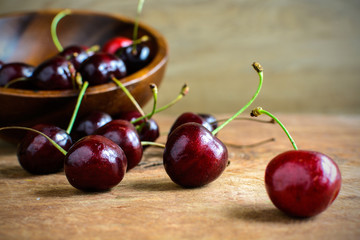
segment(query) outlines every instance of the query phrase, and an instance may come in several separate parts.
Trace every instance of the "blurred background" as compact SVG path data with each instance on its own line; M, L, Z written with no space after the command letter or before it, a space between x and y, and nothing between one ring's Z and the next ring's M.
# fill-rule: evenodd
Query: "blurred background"
M360 79L358 71L360 67L360 0L222 0L146 0L140 20L160 31L167 39L170 50L169 61L164 80L159 89L159 106L167 103L177 95L184 82L190 86L190 94L175 106L166 112L170 114L188 111L215 113L233 113L243 106L252 96L258 84L258 76L251 66L254 61L260 62L264 68L264 83L262 92L252 107L261 106L273 112L342 114L360 113ZM120 14L132 18L136 17L137 0L0 0L0 14L28 10L63 8L83 9ZM144 110L151 109L149 103Z

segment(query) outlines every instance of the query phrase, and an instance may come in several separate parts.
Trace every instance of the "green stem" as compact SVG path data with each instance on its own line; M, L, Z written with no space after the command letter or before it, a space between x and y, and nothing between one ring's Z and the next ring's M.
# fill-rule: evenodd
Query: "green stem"
M121 82L122 81L120 81L114 77L112 77L112 80L120 87L130 100L136 108L139 113L143 116L145 116L145 114L143 110L136 100L128 90Z
M271 118L270 120L266 120L256 119L245 117L238 117L233 120L245 120L258 122L263 123L273 123L271 124L275 123L275 120ZM210 122L210 124L218 123L226 121L228 119L220 119L213 122Z
M0 128L0 131L5 130L18 129L22 130L26 130L34 132L39 134L43 136L53 144L59 151L65 155L67 154L67 151L62 148L62 147L49 137L45 134L37 130L31 128L16 126L7 126L9 127L4 127Z
M160 108L156 109L154 113L155 114L163 111L167 109L175 104L185 96L189 91L189 86L188 88L187 84L184 84L181 90L181 91L177 97L169 103ZM143 116L142 116L130 122L134 124L135 123L149 117L150 115L150 113Z
M144 146L154 146L158 147L165 148L165 145L164 144L148 141L141 141L141 145Z
M30 80L29 78L23 77L19 77L21 78L17 78L10 81L6 84L5 83L4 88L8 88L13 84L19 82Z
M151 84L150 87L152 91L153 95L153 106L152 110L147 118L147 119L151 119L151 117L155 114L157 103L158 89L156 85L155 84Z
M61 11L53 18L51 25L51 35L54 43L59 52L62 52L63 50L63 49L62 45L61 45L56 32L58 23L61 19L67 15L71 14L71 10L70 9L66 9Z
M295 150L298 150L298 147L297 147L295 142L288 131L285 127L280 121L279 119L274 116L274 115L267 111L262 109L261 107L258 107L251 112L251 116L255 116L256 117L262 114L265 114L275 120L276 124L277 122L286 134L290 141L292 145Z
M230 122L237 117L245 110L251 105L258 95L261 89L263 81L263 69L260 64L255 62L253 65L254 69L258 72L259 78L259 82L257 90L249 102L242 108L226 121L214 130L212 132L213 135L217 134L218 132Z
M77 114L81 104L83 98L85 94L85 92L89 84L87 81L85 81L78 96L77 102L74 110L70 121L68 127L66 131L69 135L70 134L74 124Z
M134 25L133 37L133 41L135 41L138 37L138 30L140 17L145 0L139 0L138 3L137 9L137 13ZM134 44L133 47L133 51L137 50L136 49L136 44Z

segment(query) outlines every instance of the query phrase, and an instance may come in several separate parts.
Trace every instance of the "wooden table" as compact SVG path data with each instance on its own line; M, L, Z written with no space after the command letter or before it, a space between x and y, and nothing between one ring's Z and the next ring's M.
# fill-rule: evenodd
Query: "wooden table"
M175 184L169 179L161 165L151 166L162 161L161 149L151 148L146 151L141 165L129 172L121 183L110 191L102 193L85 193L77 190L70 186L63 173L41 176L34 176L27 173L19 166L16 157L16 148L4 142L0 142L0 239L328 239L360 239L360 116L286 115L279 114L279 118L286 124L300 148L320 151L332 157L339 165L343 178L342 189L337 199L331 207L318 216L308 219L292 219L283 214L272 205L266 193L263 180L264 170L268 161L277 154L292 148L281 129L276 125L245 121L235 121L222 130L218 136L227 144L231 163L220 178L207 186L197 189L183 189ZM160 115L156 117L163 131L167 130L174 119L173 116ZM274 141L255 146L241 146L254 143L274 137ZM163 135L158 142L166 141Z

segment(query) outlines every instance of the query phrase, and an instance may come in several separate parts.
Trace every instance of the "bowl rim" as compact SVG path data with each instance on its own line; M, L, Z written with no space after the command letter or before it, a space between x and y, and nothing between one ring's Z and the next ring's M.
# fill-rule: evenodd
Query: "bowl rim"
M139 24L139 28L143 29L151 34L158 46L158 50L151 62L144 68L132 74L121 79L122 84L127 87L135 84L145 79L167 63L168 57L168 44L164 36L154 28L140 21ZM0 95L16 96L21 97L38 98L42 98L46 97L51 98L62 98L78 96L79 90L32 90L8 88L0 87ZM132 24L134 24L135 20L129 17L122 15L113 13L98 11L75 9L70 9L73 14L84 15L93 15L106 17ZM60 11L65 10L63 9L46 9L30 11L19 11L8 13L0 14L0 18L17 17L33 14L56 14ZM109 82L101 85L89 86L86 91L86 95L93 95L115 90L119 87L113 82Z

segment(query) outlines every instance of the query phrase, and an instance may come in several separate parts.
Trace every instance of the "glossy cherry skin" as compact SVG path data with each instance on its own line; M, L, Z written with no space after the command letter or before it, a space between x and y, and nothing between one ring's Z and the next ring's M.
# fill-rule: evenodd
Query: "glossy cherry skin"
M265 184L267 192L274 205L288 215L298 217L309 217L314 216L322 212L330 206L337 196L340 190L341 184L341 176L340 171L336 163L329 157L319 152L299 150L292 150L280 154L271 160L266 168L265 177Z
M65 158L64 168L65 174L70 184L77 189L85 191L105 191L110 189L119 184L124 177L127 165L127 159L122 149L116 144L107 138L102 136L94 135L90 135L81 139L70 148Z
M16 62L12 63L4 64L0 69L0 86L4 86L14 79L22 78L26 79L26 80L14 83L8 86L11 88L28 89L32 87L31 81L27 79L32 75L32 74L34 70L34 67L30 65L23 63L19 62Z
M30 173L35 174L48 174L58 172L63 168L64 162L64 155L56 148L43 136L37 133L31 132L29 131L21 141L18 146L17 153L18 160L20 164L24 169ZM69 149L73 143L71 137L67 134L65 130L52 125L42 124L37 124L33 128L47 135L58 144L65 150Z
M218 126L217 120L213 115L205 113L198 113L198 115L211 125L212 129L211 131L217 128Z
M115 54L124 61L127 69L128 74L131 74L143 68L144 67L151 61L150 56L150 49L148 46L141 44L137 44L135 47L135 52L132 45L121 49Z
M79 70L81 63L85 61L88 57L94 54L94 52L90 51L86 51L88 50L84 47L75 45L72 45L65 48L64 48L62 52L58 53L58 55L64 57L71 62L74 66L76 70Z
M79 120L76 125L73 132L74 139L79 139L85 136L92 135L96 132L95 131L109 122L112 121L112 116L106 113L102 112L95 111L97 112L93 112Z
M112 76L118 79L125 77L127 72L126 67L123 61L119 58L112 54L100 52L95 53L95 54L88 58L82 63L79 71L84 81L88 81L90 85L97 85L106 83L110 81Z
M175 121L170 129L169 134L170 134L178 127L183 124L191 122L197 123L202 125L210 131L214 130L212 126L202 117L198 114L190 112L186 112L182 114L175 120Z
M150 119L146 120L141 120L135 123L134 122L134 126L139 126L143 124L144 124L140 130L138 132L141 141L146 141L155 142L156 140L160 135L159 125L157 123L154 119ZM126 120L130 122L142 116L138 111L130 111L128 112L123 113L117 118Z
M127 46L131 45L133 41L131 39L124 37L114 37L106 42L102 48L102 51L105 52L109 53L114 54L121 48L127 47Z
M72 63L65 58L60 56L56 56L52 58L45 61L35 68L34 73L33 71L32 79L35 85L38 89L45 90L54 90L73 89L73 79L76 71Z
M127 171L128 171L138 165L142 158L143 151L140 139L138 134L135 128L129 121L123 120L117 119L119 120L113 120L100 128L95 132L95 134L104 136L120 146L124 152L126 156L127 160Z
M163 163L166 171L172 181L181 186L188 188L200 187L209 183L215 180L222 174L226 167L228 162L228 152L226 146L215 136L207 129L198 123L190 122L182 125L175 129L170 135L166 143L163 155Z

